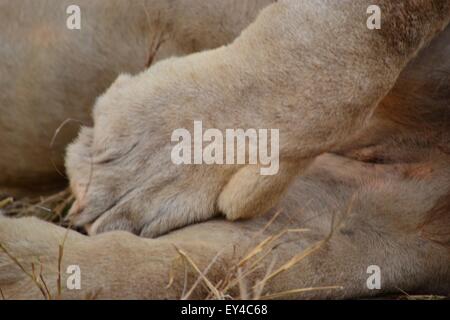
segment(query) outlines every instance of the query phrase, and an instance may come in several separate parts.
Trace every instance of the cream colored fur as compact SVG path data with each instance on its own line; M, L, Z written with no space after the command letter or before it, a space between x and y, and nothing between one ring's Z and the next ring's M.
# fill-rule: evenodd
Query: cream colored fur
M56 169L63 173L64 165L63 153L66 146L76 135L81 123L88 125L92 123L91 110L97 96L107 89L121 72L134 74L144 70L160 37L164 41L154 57L154 62L173 56L180 56L222 45L232 41L256 16L259 10L272 1L266 0L229 0L225 1L181 0L174 1L142 0L124 1L120 0L100 1L81 0L75 3L80 6L82 23L80 31L66 29L66 8L74 3L69 0L26 0L22 1L0 0L0 74L5 76L0 77L0 106L2 115L0 119L0 150L7 150L0 159L0 189L19 195L61 186L65 181ZM68 119L77 120L68 122L58 133L51 148L50 145L58 128Z
M63 259L62 298L84 299L93 295L100 299L156 299L179 299L182 295L187 267L187 291L199 276L176 252L176 247L186 252L202 271L218 256L206 277L215 284L232 272L235 265L267 237L277 235L287 229L308 228L308 232L299 233L291 232L266 245L261 253L242 266L242 270L248 270L252 264L265 254L257 269L245 277L249 294L253 285L262 279L268 270L274 271L307 248L326 238L329 234L334 215L335 227L333 236L319 250L267 282L262 295L309 287L342 286L342 289L331 289L286 295L282 298L358 298L382 294L421 293L447 295L450 275L449 264L450 254L448 248L427 239L416 228L425 214L442 194L450 176L448 161L433 165L434 174L424 179L405 179L401 174L385 175L339 157L328 155L319 158L309 171L294 183L285 199L270 214L251 220L230 223L219 219L187 227L156 239L143 239L126 232L111 232L89 237L70 231L66 239ZM57 293L58 247L66 236L66 230L34 218L14 220L0 217L0 242L30 270L32 262L39 266L38 257L43 265L43 276L54 298ZM42 294L24 273L5 255L0 255L0 284L7 299L43 298ZM68 276L65 272L68 265L79 265L81 269L81 290L68 290L65 284ZM381 267L382 290L369 290L365 284L369 276L366 272L369 265L377 265ZM190 298L204 298L207 292L201 284ZM235 297L239 296L239 285L226 292ZM267 225L279 208L282 212L265 230Z
M76 142L67 149L66 166L72 188L79 197L71 212L75 224L82 225L95 221L90 233L117 229L128 230L147 237L154 237L194 222L203 221L221 214L233 219L254 216L265 212L278 202L293 179L311 159L324 152L336 151L345 146L356 133L363 129L377 105L392 87L401 71L418 50L446 25L449 19L449 3L445 1L423 2L419 1L395 5L385 1L384 26L379 33L362 25L367 2L341 2L279 1L263 10L256 20L230 45L180 58L168 59L133 77L120 77L96 102L93 113L94 128L83 128ZM204 127L222 130L229 128L275 128L280 130L280 171L276 177L262 176L257 168L245 166L175 165L171 160L171 134L177 128L192 128L193 120L201 120ZM408 11L420 14L424 17L416 22L409 19Z
M448 92L431 70L448 69L448 29L398 77L409 61L449 22L450 1L374 1L383 7L383 28L378 32L365 28L367 1L304 1L284 0L268 6L242 34L229 45L183 57L166 59L133 76L121 75L95 103L92 128L85 126L67 152L66 167L77 200L72 209L72 218L80 226L92 223L90 234L120 229L148 237L164 236L157 239L142 239L128 233L115 231L88 237L69 231L63 265L79 264L83 272L83 290L63 292L65 298L82 298L101 287L99 298L179 298L182 292L184 273L173 244L185 250L202 269L221 252L209 275L213 281L223 278L233 263L263 239L288 228L310 228L308 233L285 235L262 262L262 268L248 276L247 281L252 283L261 278L275 257L275 269L309 246L333 234L320 250L268 282L264 292L270 293L304 287L338 285L344 288L289 295L294 298L350 298L397 292L399 288L409 292L448 293L450 280L448 237L435 231L448 224L447 214L430 224L422 224L449 192L448 122L442 120L448 113ZM205 126L217 128L279 128L281 133L281 168L277 177L263 177L252 166L174 166L170 160L170 133L177 128L189 128L193 120L202 120ZM46 279L54 279L58 244L63 240L64 229L33 219L13 220L0 217L0 242L29 267L37 255L42 257ZM239 20L232 11L224 24L226 33L195 28L194 35L206 35L203 44L190 50L195 51L227 44L252 20L267 2L233 2L233 8L252 8ZM129 50L113 58L104 67L112 76L95 84L106 87L119 70L136 73L147 60L148 38L143 37L128 45L121 43L118 50ZM8 298L39 298L22 272L0 253L0 286ZM35 156L18 157L28 148L18 142L37 130L38 118L28 117L29 125L17 125L27 131L0 140L18 158L35 160ZM212 4L205 6L193 1L189 10L197 18L204 12L208 26L227 5ZM81 96L91 105L97 91L104 89L79 84L67 101L78 104ZM382 291L372 291L366 287L368 265L380 265L382 272ZM21 186L12 179L31 163L10 161L0 163L11 170L4 180L9 187ZM14 101L10 90L2 90L0 98L3 105L17 104L17 109L28 115L34 100ZM396 120L400 118L423 119L424 131ZM35 170L23 175L31 178L36 171L47 177L52 168L35 162ZM96 52L110 52L100 45L86 55L95 67ZM1 128L23 118L10 111ZM37 115L56 125L68 114L58 118L44 113ZM262 217L231 223L221 219L222 214L230 219L249 218L264 213ZM66 110L56 97L47 110ZM58 80L53 97L61 95L63 85L71 82ZM42 154L45 144L39 139L30 149ZM50 75L60 69L42 57ZM169 14L172 10L152 6L150 22L157 11ZM171 44L185 48L187 33ZM267 229L263 228L278 209L282 212ZM132 5L129 9L142 19L148 17ZM415 88L415 100L401 95ZM109 41L112 47L121 40L115 33ZM172 266L174 283L166 290ZM0 73L18 68L11 61L12 69L0 66ZM142 35L141 31L126 30L124 34ZM109 38L111 25L99 39ZM214 218L219 219L187 227L184 226ZM26 90L23 99L33 99L33 94ZM129 51L136 52L136 61L129 59ZM193 297L203 297L204 292L198 289ZM38 85L29 86L41 97ZM29 79L41 79L39 70ZM166 54L187 54L187 49ZM136 16L126 27L135 26ZM76 90L92 90L85 95ZM3 1L3 8L13 8ZM15 36L4 31L1 36Z

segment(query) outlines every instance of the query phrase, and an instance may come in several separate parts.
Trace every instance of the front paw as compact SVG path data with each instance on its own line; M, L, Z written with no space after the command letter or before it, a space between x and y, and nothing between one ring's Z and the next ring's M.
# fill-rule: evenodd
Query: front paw
M164 147L157 152L150 153L142 147L143 143L122 157L106 162L98 162L96 156L83 158L79 150L83 148L80 135L79 141L70 146L67 155L67 166L73 192L77 198L70 211L69 218L75 226L88 226L88 233L93 234L114 230L126 230L142 236L155 237L177 228L196 222L206 220L217 214L215 202L226 181L226 174L214 167L176 165L170 162L170 156L166 159L166 151L170 151L170 146Z
M145 237L155 237L174 229L198 222L204 221L221 214L232 220L247 218L269 211L278 201L298 171L299 162L282 162L276 175L261 175L261 165L236 165L176 164L172 157L173 146L169 143L155 148L153 142L162 138L148 139L143 136L130 136L130 142L122 140L106 149L102 143L100 151L95 145L95 130L84 128L81 132L78 140L69 147L66 160L67 169L76 199L69 216L74 226L88 226L88 233L93 234L114 230L126 230Z
M95 234L113 230L123 230L147 237L155 237L177 228L196 222L204 221L219 214L216 203L217 198L235 169L228 167L201 165L177 165L172 162L170 136L167 144L155 147L153 141L161 141L162 138L149 139L144 136L137 137L131 134L129 141L119 139L108 148L101 144L101 148L97 148L97 128L83 128L78 138L67 150L66 165L72 190L77 198L69 213L69 219L74 226L86 228L89 234ZM108 139L114 141L110 135Z
M183 75L178 75L170 81L163 81L160 73L164 68L160 66L143 74L130 78L123 78L98 99L94 111L94 128L82 128L78 138L67 150L66 167L70 180L71 187L77 199L70 213L70 218L75 226L89 226L89 233L93 234L113 230L126 230L142 236L155 237L172 230L222 214L233 220L240 218L248 218L268 210L277 201L292 179L296 167L276 160L269 169L274 169L274 176L261 176L267 169L267 164L262 168L260 163L252 164L210 164L196 162L195 141L190 150L193 161L187 164L173 159L174 149L178 144L173 141L173 133L180 129L190 128L191 136L195 138L195 120L204 121L205 127L221 126L221 130L235 123L230 121L225 124L228 115L216 112L211 113L212 108L207 108L210 97L196 92L203 90L195 85L191 86L181 81ZM272 143L266 135L266 142L271 150L279 150ZM236 148L236 153L241 152L245 157L247 151ZM193 77L189 71L185 76ZM223 97L217 93L217 99Z

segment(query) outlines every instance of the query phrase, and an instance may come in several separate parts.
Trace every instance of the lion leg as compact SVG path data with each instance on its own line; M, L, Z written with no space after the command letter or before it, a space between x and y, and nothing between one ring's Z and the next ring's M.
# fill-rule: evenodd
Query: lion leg
M33 218L16 219L0 218L0 288L5 299L93 299L178 299L182 296L186 270L189 277L189 290L198 275L189 265L185 265L177 249L184 251L203 271L223 246L225 239L232 242L233 236L231 228L222 226L205 228L210 231L216 229L213 236L207 236L200 242L195 238L205 236L208 232L199 228L191 231L186 230L165 240L154 240L141 238L126 232L112 232L93 237L88 237L43 221ZM208 276L214 277L225 264L223 260L231 257L233 250L231 245L220 258L219 267L214 266ZM73 270L78 270L80 288L69 287ZM60 246L63 246L62 263L59 269ZM200 297L201 291L197 292L191 298ZM58 269L61 273L61 281L58 283ZM33 272L37 277L37 282L32 279Z
M352 298L404 292L411 293L443 294L449 291L450 271L448 267L449 252L445 245L448 222L444 219L433 221L422 228L421 224L430 213L440 208L438 199L446 194L445 186L448 182L448 167L434 166L431 175L408 179L389 170L380 175L375 168L358 169L358 162L328 155L314 163L304 176L296 180L272 216L268 215L249 221L230 223L221 219L187 227L156 239L144 239L125 232L113 232L87 237L33 218L17 219L0 218L0 244L30 272L33 263L38 273L42 264L43 277L53 297L57 296L59 247L64 242L62 265L62 298L81 299L94 296L98 298L179 298L188 292L199 276L186 257L202 271L207 270L208 279L215 284L240 267L246 276L247 295L269 298ZM38 288L4 251L0 251L0 287L7 298L40 298L44 296ZM81 273L81 290L69 290L65 285L69 275L65 273L69 265L79 266ZM211 293L199 286L189 298L202 298ZM242 289L235 285L226 292L237 297ZM360 178L351 180L344 167L352 169L353 176ZM255 255L249 254L259 245L263 252Z
M67 153L66 166L71 183L90 180L89 190L75 197L84 197L86 208L72 219L76 225L83 225L96 221L93 234L120 228L146 236L154 237L189 224L210 219L221 213L235 220L241 217L248 218L276 203L292 181L291 177L302 169L303 161L337 149L346 143L350 137L363 128L380 101L393 86L403 68L428 41L445 26L449 18L449 7L436 5L442 1L414 1L414 5L387 1L378 1L385 8L382 31L368 29L358 17L365 16L369 1L338 3L323 1L320 5L308 1L286 0L276 2L263 10L255 21L230 45L181 58L165 60L124 84L114 85L97 102L94 112L94 143L88 149L98 157L92 179L81 172L89 172L90 162L76 160L80 142L74 142ZM279 131L280 176L260 177L258 170L232 164L228 166L190 165L177 165L170 159L173 148L170 138L180 127L192 132L191 119L222 132L232 128L268 128ZM424 20L409 20L411 15L424 15ZM285 163L297 163L295 170ZM128 153L130 145L140 146ZM408 30L417 30L413 36Z

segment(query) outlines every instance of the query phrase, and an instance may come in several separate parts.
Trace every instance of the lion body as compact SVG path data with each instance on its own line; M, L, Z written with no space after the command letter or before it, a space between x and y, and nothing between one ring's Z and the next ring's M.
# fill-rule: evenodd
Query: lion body
M117 1L95 4L80 1L83 17L81 31L65 30L65 3L59 2L48 10L30 1L14 7L7 1L0 2L0 22L9 25L1 30L0 66L0 97L2 116L0 120L0 186L10 193L61 183L52 162L62 165L61 151L75 135L75 127L57 129L69 117L84 123L79 135L66 152L66 168L76 200L71 213L78 226L89 225L90 238L69 230L62 268L78 264L84 274L82 291L63 290L63 298L83 298L101 288L99 298L179 298L184 286L184 269L178 258L182 248L203 271L213 261L208 277L216 284L239 266L248 273L245 281L252 286L268 273L283 269L265 282L264 292L273 293L308 287L340 286L344 287L288 295L299 298L355 298L403 291L447 295L450 291L449 209L450 187L450 94L448 76L450 69L450 28L444 29L450 18L449 1L411 1L406 4L377 1L387 11L381 32L363 30L367 2L338 2L273 1L148 1L141 4ZM259 176L259 166L201 166L175 167L167 156L172 129L186 127L198 118L212 128L279 128L282 133L280 173L275 177ZM43 257L45 278L54 279L59 246L67 230L32 218L17 220L0 217L0 244L27 263L37 255ZM41 293L8 257L0 251L0 287L7 298L36 298ZM382 272L382 290L371 290L367 285L369 267L376 265ZM262 253L243 263L244 256L263 243ZM239 282L242 298L248 296L239 281L226 292L237 295ZM230 220L253 219L233 222L215 219L223 214ZM204 290L198 289L191 297L205 297ZM193 283L197 275L189 273L188 284ZM297 261L284 271L286 261ZM117 229L155 239L145 239ZM313 247L313 254L301 256ZM407 19L414 14L421 19ZM53 290L57 283L48 283Z

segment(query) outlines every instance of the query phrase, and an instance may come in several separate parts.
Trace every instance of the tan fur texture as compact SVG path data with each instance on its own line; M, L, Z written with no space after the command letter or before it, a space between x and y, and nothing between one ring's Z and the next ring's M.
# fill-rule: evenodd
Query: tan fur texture
M288 294L289 298L355 298L403 291L447 294L450 290L450 250L448 246L450 174L450 146L448 73L450 69L448 28L414 60L415 55L446 27L450 18L450 2L445 0L392 2L388 1L312 1L282 0L256 13L270 2L233 2L233 8L248 9L241 19L231 11L223 28L229 32L203 30L228 7L224 4L199 5L192 12L199 14L205 10L205 25L195 28L195 38L209 40L191 43L191 52L214 47L218 48L181 57L165 59L136 75L121 75L95 103L92 126L84 126L67 151L66 166L72 189L77 198L70 215L78 226L89 225L90 238L69 230L62 269L71 264L79 264L83 273L82 291L63 290L63 298L83 298L94 292L101 298L179 298L183 292L185 272L175 247L185 250L202 271L215 260L207 276L214 283L224 279L233 266L264 239L289 229L308 228L307 232L286 232L267 247L267 255L261 258L259 268L248 274L245 281L250 288L269 270L276 270L311 246L328 237L318 250L267 280L262 295L300 288L338 286L343 288ZM280 172L276 177L261 176L254 166L175 166L170 159L170 133L177 128L191 128L193 120L202 120L205 126L215 128L276 128L280 130ZM46 280L55 278L59 246L65 234L65 229L34 219L0 219L0 243L28 268L40 256ZM0 252L0 287L7 298L39 298L40 292L6 254ZM118 70L135 74L148 59L144 37L132 44L119 46L125 51L139 46L140 62L131 66L126 52L122 60L112 57L104 67L113 75ZM29 163L2 161L5 186L20 187L17 171L27 170ZM383 8L383 25L380 31L368 30L365 25L367 6L374 2ZM368 290L366 268L376 264L382 269L382 290ZM10 90L2 90L0 100L3 105L14 105L26 115L34 100L16 103ZM13 140L28 136L23 132L1 140L17 158L27 147ZM77 90L93 90L85 95L77 91L67 100L74 104L81 96L93 102L95 88L77 83ZM22 117L8 112L0 130ZM27 134L38 131L37 119L28 118ZM48 175L51 167L35 162L35 171ZM185 48L187 35L183 33L172 45ZM191 297L205 298L205 290L200 285ZM42 152L42 139L27 152ZM42 113L42 118L57 124L58 118ZM165 26L164 14L158 14L153 20ZM168 30L178 36L177 23L169 24ZM199 275L188 271L188 285ZM10 61L11 69L0 66L0 74L16 68ZM251 220L227 222L221 216L234 220L255 217ZM106 87L113 77L95 83ZM129 233L113 230L123 230L154 239L143 239ZM125 34L142 35L141 31L126 30ZM23 99L33 99L33 94L26 90ZM55 292L57 284L51 279L48 286ZM55 86L55 97L61 97L61 88ZM239 288L236 284L229 292L236 295ZM60 107L60 99L49 100ZM34 159L31 153L20 159ZM118 43L113 35L110 46ZM172 54L190 54L174 50ZM164 7L160 12L174 12ZM58 80L59 86L70 82Z
M358 132L362 130L379 102L393 86L403 68L419 49L447 25L449 15L443 15L441 5L434 4L430 7L418 1L413 5L383 3L386 23L382 32L371 31L362 24L357 14L364 11L365 2L343 2L327 1L313 4L309 1L279 1L263 10L256 20L230 45L180 58L168 59L133 77L121 77L96 101L93 114L94 126L83 130L67 151L66 166L72 188L79 197L72 211L73 222L80 226L93 222L91 234L117 229L128 230L146 237L155 237L177 228L222 214L234 220L263 213L279 201L296 175L303 170L310 160L322 153L339 150ZM175 165L171 160L171 133L178 128L191 128L194 120L201 120L204 126L224 131L228 128L275 128L280 130L280 171L276 177L263 177L254 166ZM387 38L391 33L400 49L393 50ZM422 19L410 21L407 15L425 13ZM443 6L449 13L450 6Z
M156 239L144 239L125 232L111 232L89 237L70 231L65 241L62 271L62 298L83 299L93 295L97 298L122 299L179 299L182 295L187 270L187 292L199 276L189 264L183 262L175 248L183 249L203 272L214 261L206 276L215 284L226 279L232 268L266 238L280 234L288 229L305 228L310 231L287 233L263 247L263 251L242 266L242 271L251 270L252 264L261 259L256 270L248 274L245 279L250 292L253 285L262 279L269 269L273 272L309 247L327 238L335 220L333 236L320 249L268 281L264 287L262 295L309 287L342 286L344 289L333 289L283 295L282 298L357 298L383 294L408 293L447 294L450 274L449 263L450 249L416 229L423 218L437 200L444 195L450 176L448 161L432 165L434 173L421 179L406 178L401 174L382 171L354 161L327 154L318 158L305 174L292 185L285 199L269 214L255 219L231 223L219 219L187 227ZM43 276L53 295L57 294L58 247L67 235L65 229L34 219L17 219L0 218L0 241L8 251L20 260L27 270L31 270L31 263L43 263ZM35 284L3 253L0 257L0 284L7 299L43 298ZM79 265L81 269L81 290L67 290L65 284L68 276L65 272L68 265ZM381 266L382 290L367 290L367 268L371 265ZM205 298L208 291L201 284L189 298ZM239 297L239 286L235 285L227 293ZM278 210L282 210L272 223L268 223Z
M158 39L164 40L153 59L154 63L164 58L187 55L194 52L217 47L232 41L256 16L260 9L272 1L266 0L231 0L223 1L183 0L172 1L146 0L77 1L82 13L82 23L80 31L66 29L66 8L74 2L67 0L26 0L18 2L13 0L0 0L0 75L0 105L2 113L0 120L0 149L5 151L0 159L0 188L14 194L24 194L60 186L66 181L55 168L62 172L64 168L64 149L76 135L81 123L85 125L91 125L91 111L97 97L107 89L120 73L136 74L144 69ZM74 119L60 129L52 146L51 142L58 128L68 119Z

